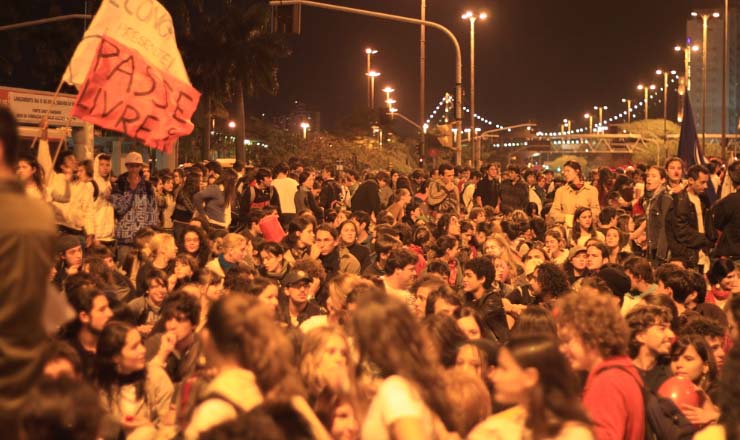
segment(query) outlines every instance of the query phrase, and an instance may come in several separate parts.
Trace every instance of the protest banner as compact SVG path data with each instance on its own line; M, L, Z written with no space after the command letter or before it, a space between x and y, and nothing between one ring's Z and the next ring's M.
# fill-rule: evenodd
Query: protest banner
M75 86L79 89L85 80L96 54L101 38L105 35L138 52L155 68L169 73L183 82L191 84L177 46L172 20L168 11L157 0L103 0L100 6L73 55L63 77L64 81Z
M201 94L189 84L182 81L168 72L156 68L135 50L107 36L103 36L94 55L89 71L74 104L73 115L102 127L121 132L140 141L150 147L167 152L171 150L178 137L190 134L194 128L190 119L197 106Z

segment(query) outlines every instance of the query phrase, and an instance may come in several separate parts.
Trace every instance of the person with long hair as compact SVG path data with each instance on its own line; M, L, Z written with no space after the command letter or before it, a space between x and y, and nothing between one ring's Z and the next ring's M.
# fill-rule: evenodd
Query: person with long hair
M215 302L208 312L207 323L201 334L204 353L209 362L218 373L205 389L201 401L194 410L191 420L184 433L185 440L196 440L202 433L219 424L236 419L239 414L248 412L266 400L271 401L303 396L305 392L292 362L293 351L289 341L281 331L265 305L261 304L259 299L248 295L228 295Z
M316 199L312 191L315 183L315 173L307 171L303 171L298 178L298 190L295 194L294 199L297 214L309 209L317 222L321 222L323 219L323 211L316 201Z
M585 246L588 241L593 238L603 242L604 240L604 235L596 229L592 211L586 207L580 207L575 210L572 234L571 239L573 246Z
M452 427L449 404L444 389L441 368L433 353L432 349L410 309L404 302L375 288L358 296L358 306L354 314L351 327L362 364L373 366L382 380L369 408L362 427L362 438L382 439L432 439L441 427L440 419Z
M36 159L30 156L19 158L16 173L18 177L24 184L26 195L35 199L47 201L48 197L46 193L45 176L44 170Z
M305 334L301 349L301 356L299 370L308 394L308 400L310 404L314 405L322 394L337 395L348 394L352 396L353 401L356 397L356 390L354 380L355 365L351 356L349 342L344 330L340 327L326 326L314 329Z
M316 260L320 254L320 249L315 242L315 234L316 224L312 219L302 216L297 216L292 219L288 225L287 235L283 239L281 243L286 250L284 257L288 264L292 265L301 258L309 256Z
M177 241L177 246L180 251L193 257L197 260L199 268L203 268L211 259L211 247L210 242L206 233L202 228L194 225L184 225L181 229L180 235L175 235Z
M200 217L212 228L226 230L228 230L232 219L231 208L234 204L236 197L236 186L237 174L231 169L225 169L215 182L193 196L193 204Z
M609 262L613 264L618 264L621 256L630 254L629 243L629 234L616 227L610 227L606 230L604 243L609 251Z
M279 287L274 280L266 277L258 276L248 282L245 289L239 292L256 297L271 311L271 316L277 317L279 291Z
M735 440L740 438L740 346L736 343L734 348L730 353L725 363L720 379L720 387L723 391L719 404L720 412L722 416L718 424L714 424L710 425L695 435L693 440Z
M359 230L357 224L349 219L340 224L338 228L339 236L339 242L340 246L344 246L360 263L361 267L363 270L372 263L370 256L370 249L358 243Z
M197 168L191 168L186 175L184 182L178 186L174 191L175 203L175 208L172 215L174 236L178 237L182 237L184 228L193 220L196 212L195 206L193 204L193 196L199 192L202 179L202 172Z
M565 239L559 229L555 228L551 228L545 234L545 249L551 261L556 264L561 265L565 264L568 260L569 254Z
M119 321L109 321L101 332L96 348L94 382L101 394L103 408L119 423L127 437L136 438L153 438L159 435L168 438L164 433L171 430L174 419L170 409L174 388L167 374L161 366L163 361L174 349L175 339L173 335L163 336L157 356L150 362L146 363L146 351L140 334L132 325Z
M685 405L681 407L682 411L689 421L697 425L701 425L717 421L720 415L718 408L712 402L718 398L720 392L717 381L717 365L711 349L702 335L681 335L671 348L671 370L675 376L689 379L700 389L703 396L703 403L701 407L696 407Z
M594 438L590 428L591 423L589 417L579 401L579 393L578 382L565 357L560 351L556 339L540 335L514 338L498 351L498 364L493 376L495 399L498 403L515 404L513 408L491 416L473 429L467 439L515 438L588 440Z

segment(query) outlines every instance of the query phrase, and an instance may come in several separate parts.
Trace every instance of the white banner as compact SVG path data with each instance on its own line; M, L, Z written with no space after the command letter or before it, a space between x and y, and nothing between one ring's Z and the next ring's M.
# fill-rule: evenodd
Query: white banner
M173 23L169 13L157 0L103 0L101 5L73 55L63 77L64 81L79 88L85 80L95 57L102 36L106 35L136 51L154 66L173 75L185 83L191 84L176 43Z

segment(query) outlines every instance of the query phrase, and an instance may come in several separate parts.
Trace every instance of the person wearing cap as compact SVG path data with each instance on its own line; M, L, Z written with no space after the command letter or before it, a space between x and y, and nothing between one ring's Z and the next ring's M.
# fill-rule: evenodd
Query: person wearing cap
M159 225L159 211L153 187L143 176L142 172L144 163L142 154L132 151L127 154L125 161L127 172L120 176L113 188L111 198L116 218L115 237L119 246L118 261L124 261L125 257L130 253L134 246L134 238L137 231L144 227L154 227Z
M280 297L281 300L279 304L278 319L289 326L295 328L310 317L326 313L317 303L307 297L313 278L306 272L302 270L292 270L287 274L283 280L284 295Z
M0 357L0 424L3 428L2 438L17 438L18 412L27 399L28 391L37 380L42 370L45 335L43 313L46 297L59 296L52 293L47 295L48 276L54 261L54 239L56 232L53 211L45 202L27 197L22 183L16 178L15 169L20 146L16 119L7 107L0 106L0 205L2 209L2 220L0 226L0 283L0 346L2 350Z
M65 280L69 276L81 272L81 268L83 259L82 238L76 235L66 234L59 237L56 243L55 249L58 256L58 260L55 266L55 274L53 280L54 285L61 290Z
M573 216L578 207L585 207L590 208L594 217L598 217L600 210L598 190L588 183L584 181L581 166L577 161L567 161L563 167L563 175L567 183L556 190L553 203L549 212L549 216L557 223L566 223L567 226L572 226Z
M575 246L569 250L568 262L564 265L569 281L572 285L582 278L588 275L589 272L587 268L588 261L587 250L584 246Z

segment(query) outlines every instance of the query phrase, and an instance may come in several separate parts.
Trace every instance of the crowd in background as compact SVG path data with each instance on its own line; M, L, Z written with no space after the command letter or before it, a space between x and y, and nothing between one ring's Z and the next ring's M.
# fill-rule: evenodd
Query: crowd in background
M271 167L223 166L217 161L191 164L173 170L154 169L135 151L125 155L125 173L115 176L109 154L79 161L71 151L62 151L48 170L32 155L17 152L14 122L4 109L0 114L0 204L8 210L0 235L2 261L0 321L0 353L17 353L0 362L0 403L13 415L8 423L22 438L129 439L547 439L740 438L740 348L736 346L740 311L740 191L740 162L687 166L677 157L660 165L586 171L574 160L556 171L490 163L476 170L444 163L432 171L348 170L290 159Z

